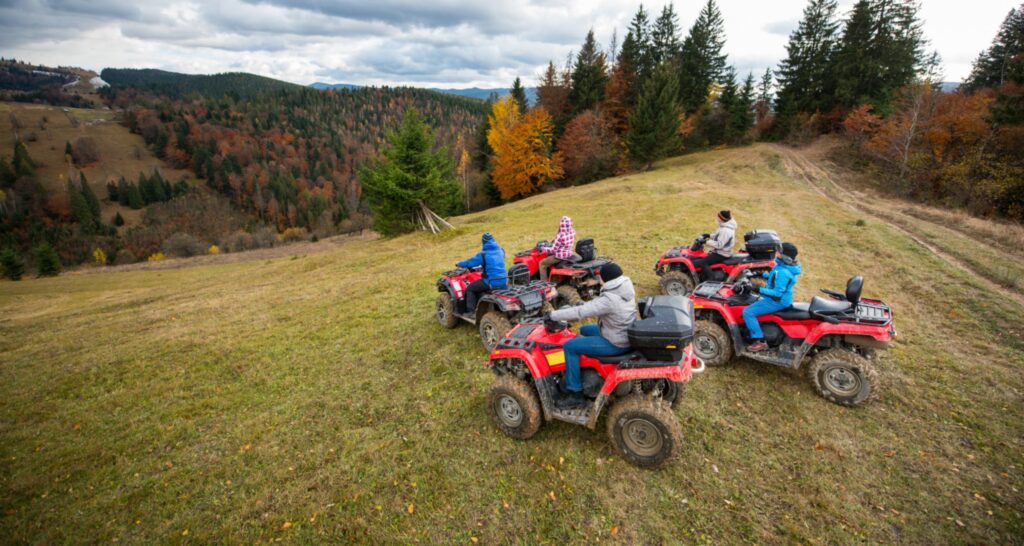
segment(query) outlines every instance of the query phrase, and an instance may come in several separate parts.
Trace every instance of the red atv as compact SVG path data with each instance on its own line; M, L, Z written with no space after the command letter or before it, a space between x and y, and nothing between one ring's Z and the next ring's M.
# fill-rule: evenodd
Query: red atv
M555 419L594 429L602 410L610 406L606 423L610 440L625 460L642 467L658 467L677 455L682 446L681 426L671 409L681 397L683 383L705 368L694 355L690 342L693 334L692 303L681 297L658 296L643 299L640 304L641 318L627 331L634 352L612 357L581 357L581 377L585 396L593 400L586 407L567 410L556 408L554 399L565 369L563 344L577 335L560 322L535 320L521 322L492 352L487 366L497 375L488 397L489 410L497 426L508 435L518 439L528 439L536 433L544 421Z
M599 271L602 266L610 262L610 258L596 256L596 249L592 238L584 238L577 242L573 256L551 267L549 274L549 280L557 285L558 297L556 307L575 305L585 300L589 300L597 296L600 291ZM539 263L550 255L541 249L549 244L545 241L541 241L532 249L515 254L514 263L527 265L531 278L540 279Z
M735 254L721 263L713 265L711 274L707 276L707 281L734 282L742 272L747 271L757 274L769 271L774 267L774 255L782 243L776 232L769 230L756 230L744 234L745 246L743 251ZM675 247L665 252L656 264L654 270L661 279L660 283L662 294L687 296L699 282L698 271L693 262L708 255L704 248L709 237L706 233L696 238L690 247Z
M858 406L866 403L878 393L878 377L874 365L876 350L886 349L896 333L891 308L881 301L861 298L863 278L858 276L849 279L845 294L823 289L828 298L814 297L810 303L794 303L790 308L759 317L768 349L753 353L745 351L749 335L741 314L744 308L761 297L752 291L747 274L736 283L705 282L699 285L690 297L696 309L696 331L693 343L695 354L710 366L724 365L732 359L734 354L792 369L799 369L809 357L808 376L816 391L829 401L846 406Z
M436 316L441 325L447 328L454 328L460 319L477 325L485 348L489 351L512 329L512 325L526 318L537 317L552 309L551 302L557 295L554 284L531 280L525 267L514 266L509 271L507 288L495 290L480 297L476 309L461 314L458 310L466 296L466 286L482 277L481 268L465 269L460 268L443 273L436 285L439 293L436 304Z

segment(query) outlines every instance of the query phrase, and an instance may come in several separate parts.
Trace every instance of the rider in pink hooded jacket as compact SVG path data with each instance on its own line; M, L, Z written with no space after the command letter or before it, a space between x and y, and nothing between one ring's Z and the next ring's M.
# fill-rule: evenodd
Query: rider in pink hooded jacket
M567 216L563 216L560 221L559 230L551 245L543 248L550 255L539 263L539 268L542 281L548 281L548 273L551 267L560 261L570 258L573 254L573 248L575 241L575 232L571 218Z

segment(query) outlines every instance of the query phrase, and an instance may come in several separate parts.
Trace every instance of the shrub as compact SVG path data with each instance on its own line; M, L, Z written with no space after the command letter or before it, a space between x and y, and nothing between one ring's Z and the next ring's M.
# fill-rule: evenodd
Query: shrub
M239 252L255 248L255 241L252 235L244 231L239 230L224 238L222 246L229 252Z
M2 267L3 275L7 278L15 281L20 280L24 272L24 263L19 253L12 249L7 247L0 255L0 267Z
M220 252L220 248L216 245L211 245L208 250L207 253L213 255L219 254Z
M97 162L100 158L99 149L94 139L90 137L81 137L77 139L72 148L72 157L75 165L80 166Z
M118 227L123 226L125 222L123 218L119 212L118 211L113 219L113 225Z
M103 249L96 247L92 253L94 264L98 266L102 266L107 264L107 256Z
M56 276L60 274L61 270L61 262L55 250L48 243L44 243L35 248L35 256L37 264L37 276L41 277L50 276Z
M293 228L288 228L277 236L278 240L285 242L295 242L297 241L306 240L308 236L307 229L300 227L291 227Z
M122 250L118 252L113 262L114 265L121 265L135 263L138 261L134 254L127 250Z
M147 259L148 262L157 262L162 261L166 258L163 252L157 252L155 253L150 255Z
M196 238L186 233L176 232L163 242L162 249L165 254L181 257L190 257L206 253L207 246Z

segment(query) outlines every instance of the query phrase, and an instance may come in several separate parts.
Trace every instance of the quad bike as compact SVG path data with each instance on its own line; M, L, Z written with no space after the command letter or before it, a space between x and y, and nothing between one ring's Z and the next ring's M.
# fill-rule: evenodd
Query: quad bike
M599 273L601 266L611 262L610 258L597 256L592 238L584 238L577 242L573 256L552 266L549 271L549 280L557 285L558 297L555 307L571 306L592 299L600 293ZM514 263L527 265L531 278L540 279L539 263L548 257L549 253L541 249L548 246L547 241L541 241L532 249L515 254Z
M745 245L743 251L735 254L721 263L712 265L711 272L707 276L707 281L735 282L743 271L750 271L757 274L771 270L774 265L775 253L782 244L776 232L769 230L756 230L744 234ZM659 259L654 268L655 273L661 278L660 283L662 294L687 296L700 281L694 261L709 255L704 249L710 235L705 234L696 238L690 247L675 247L665 252Z
M753 291L747 273L737 283L706 282L699 285L691 295L696 311L696 330L693 343L695 354L710 366L719 366L729 363L734 354L788 368L800 369L806 359L810 359L807 375L817 393L829 401L846 406L864 405L877 395L879 386L875 363L875 350L886 349L896 334L892 310L883 301L860 298L864 280L859 275L850 279L844 295L824 288L827 298L815 296L810 303L797 302L787 309L759 317L768 349L752 353L744 350L750 340L741 312L761 297Z
M494 290L481 296L475 309L460 313L459 308L463 306L468 285L482 277L480 268L466 269L460 268L443 273L436 285L439 293L436 303L436 316L440 324L446 328L454 328L461 319L478 326L481 339L486 350L490 351L515 324L526 318L537 317L552 309L551 302L557 295L554 284L531 280L525 267L514 266L509 272L507 288Z
M581 378L588 404L584 408L560 409L553 403L565 370L564 343L576 336L565 323L532 319L519 324L492 350L488 365L496 377L488 397L489 410L498 428L511 437L524 440L533 436L545 421L555 419L595 429L601 411L608 407L607 430L612 444L625 460L642 467L661 467L682 449L681 427L672 409L681 397L683 384L705 368L694 355L690 342L693 333L692 302L677 296L656 296L640 302L641 318L627 330L633 352L619 356L605 357L580 356Z

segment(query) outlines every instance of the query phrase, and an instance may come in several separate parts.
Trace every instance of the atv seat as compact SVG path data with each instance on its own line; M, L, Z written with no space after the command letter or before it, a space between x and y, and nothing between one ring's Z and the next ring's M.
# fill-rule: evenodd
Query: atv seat
M721 263L725 265L736 265L748 261L749 255L747 254L737 254L739 255L734 255L726 259Z
M815 295L809 305L809 310L811 314L831 315L844 313L853 307L853 303L846 301L822 298Z
M598 356L592 357L605 364L619 364L626 361L636 359L642 359L643 357L639 351L631 351L621 355L611 356Z
M578 254L575 253L571 256L561 261L560 264L574 264L583 261L583 258Z
M808 303L800 302L796 302L787 308L776 312L772 314L784 320L811 320L811 314Z

